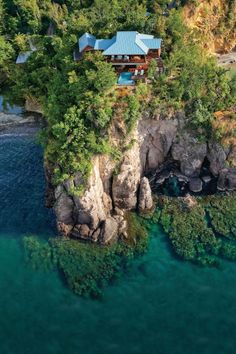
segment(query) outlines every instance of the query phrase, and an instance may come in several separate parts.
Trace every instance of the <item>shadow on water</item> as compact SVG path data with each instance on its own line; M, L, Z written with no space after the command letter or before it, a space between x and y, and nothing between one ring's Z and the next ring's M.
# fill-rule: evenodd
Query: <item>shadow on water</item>
M41 187L44 180L43 159L43 153L41 148L35 144L35 135L20 136L14 135L7 135L5 136L0 136L0 198L1 202L0 225L0 232L3 233L18 235L27 234L44 234L46 229L48 234L55 234L55 221L52 212L44 207L44 188Z

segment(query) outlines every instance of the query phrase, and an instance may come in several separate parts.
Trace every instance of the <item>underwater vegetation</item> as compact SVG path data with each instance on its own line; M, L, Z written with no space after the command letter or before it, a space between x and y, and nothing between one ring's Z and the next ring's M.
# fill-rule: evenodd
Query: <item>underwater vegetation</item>
M152 214L139 216L134 213L128 213L126 217L128 224L128 238L107 246L102 246L95 244L80 242L76 240L59 237L54 237L46 241L34 236L27 236L23 238L26 260L28 264L36 270L46 271L53 269L58 270L71 290L78 295L94 297L101 297L104 287L123 274L134 257L144 254L148 247L148 229L153 224L160 224L165 232L172 248L178 257L201 265L212 266L219 266L221 258L236 262L236 193L229 195L222 194L202 197L197 196L177 197L162 196L158 198L157 207Z
M205 265L215 265L220 263L220 256L230 260L236 260L236 193L229 195L218 195L203 197L193 197L181 198L161 197L159 202L160 216L159 221L167 235L173 248L177 255L184 259L199 263Z
M127 217L129 233L129 238L108 246L102 246L95 244L79 242L78 240L68 239L61 237L57 237L51 238L47 241L41 239L36 236L24 236L23 241L26 261L33 269L38 270L45 271L53 269L57 269L63 277L68 286L75 294L85 296L98 297L102 295L102 289L109 283L123 273L131 260L136 256L142 254L147 250L148 240L146 228L142 225L141 220L138 216L133 213L128 213Z

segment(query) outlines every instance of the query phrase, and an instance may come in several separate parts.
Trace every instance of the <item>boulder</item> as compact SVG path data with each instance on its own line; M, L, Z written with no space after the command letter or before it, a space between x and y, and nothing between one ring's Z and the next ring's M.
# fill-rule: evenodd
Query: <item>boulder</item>
M174 176L179 180L177 181L187 183L189 182L189 178L184 175L180 172L179 171L175 171L174 174Z
M65 224L61 222L57 222L57 226L58 232L62 235L66 237L69 237L73 228L73 224Z
M220 172L217 185L218 190L223 191L227 190L230 191L236 190L236 169L224 169Z
M78 224L79 225L75 225L75 226L71 231L71 236L74 236L72 237L80 239L85 240L89 240L90 232L90 228L85 224L82 225Z
M101 229L101 232L99 238L100 243L103 244L109 244L117 240L118 232L118 224L116 220L114 218L110 217L103 222Z
M228 181L228 185L227 189L230 191L232 191L236 190L236 170L234 170L236 169L232 170L228 173L227 177Z
M189 188L192 192L197 193L202 191L203 183L201 179L199 178L191 178L189 182Z
M197 139L190 134L186 132L178 136L178 137L173 144L171 152L173 159L179 162L180 166L181 173L189 177L198 177L200 173L201 168L207 153L207 147L206 143L199 142Z
M143 177L141 180L140 186L139 195L138 205L139 211L144 212L144 211L152 209L153 205L152 193L149 181L146 177Z
M217 189L220 191L225 191L227 187L227 179L228 169L222 169L220 172L217 183Z
M210 172L215 176L216 176L220 173L218 172L224 168L224 167L227 156L225 151L221 145L215 142L210 142L208 145L208 149L207 158L210 163Z

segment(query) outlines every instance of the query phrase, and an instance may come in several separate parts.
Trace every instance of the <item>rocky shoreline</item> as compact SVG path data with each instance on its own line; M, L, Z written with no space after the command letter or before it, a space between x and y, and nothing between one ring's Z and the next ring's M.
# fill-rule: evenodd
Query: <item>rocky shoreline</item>
M44 123L41 116L36 114L31 113L27 113L22 115L12 114L1 112L0 113L0 135L2 135L10 133L20 134L25 133L29 134L30 133L34 134L40 128L44 125Z
M236 169L228 166L234 162L236 167L236 150L233 146L227 148L214 141L201 142L195 136L194 132L187 129L184 125L185 118L182 112L168 119L148 114L139 121L130 138L134 142L131 148L125 152L122 159L117 166L108 155L98 155L93 158L93 168L82 196L77 196L70 191L81 185L82 181L79 174L72 180L64 182L54 190L51 181L52 175L48 169L47 177L50 192L51 204L54 208L58 223L58 228L64 236L105 244L116 241L118 237L124 238L128 237L127 230L126 212L132 210L146 212L152 209L153 205L152 189L154 191L174 175L178 181L184 184L188 192L199 193L203 191L204 186L214 183L215 191L231 191L236 190ZM167 171L166 166L170 161L174 163L176 169Z

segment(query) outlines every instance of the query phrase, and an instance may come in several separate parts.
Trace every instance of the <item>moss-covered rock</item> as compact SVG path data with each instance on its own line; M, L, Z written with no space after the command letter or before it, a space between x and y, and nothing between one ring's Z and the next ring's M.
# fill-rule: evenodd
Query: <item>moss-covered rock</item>
M176 253L182 258L203 263L211 263L215 261L215 253L217 255L220 244L214 234L213 230L208 227L204 208L199 203L189 208L184 202L184 199L180 198L164 198L164 203L161 215L160 221L172 244Z
M160 222L170 241L175 251L181 258L204 264L214 264L219 261L220 256L232 260L236 260L236 194L226 195L221 194L212 196L194 198L194 202L190 204L185 198L176 198L164 197L162 200L162 206Z

